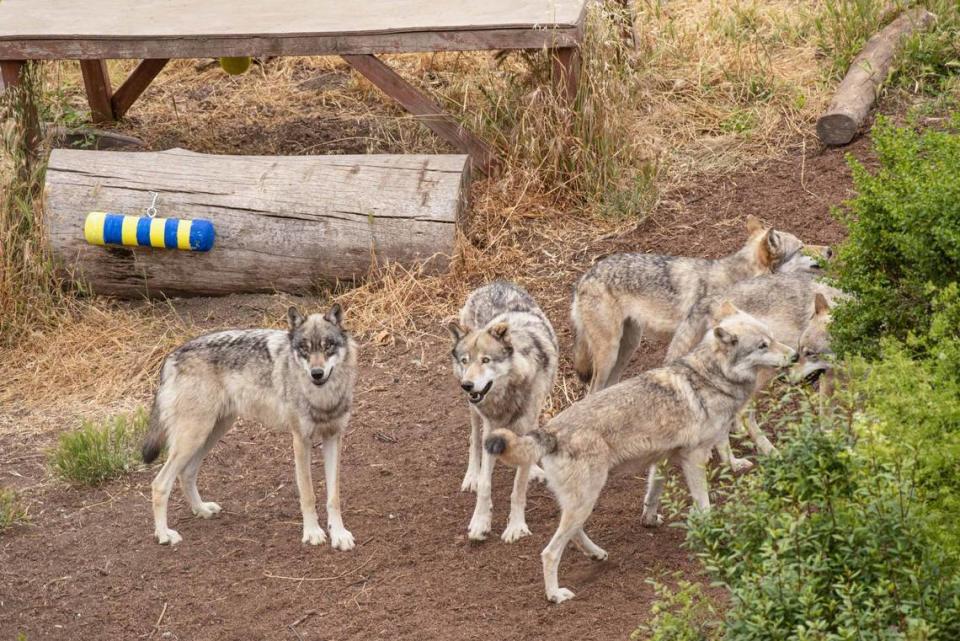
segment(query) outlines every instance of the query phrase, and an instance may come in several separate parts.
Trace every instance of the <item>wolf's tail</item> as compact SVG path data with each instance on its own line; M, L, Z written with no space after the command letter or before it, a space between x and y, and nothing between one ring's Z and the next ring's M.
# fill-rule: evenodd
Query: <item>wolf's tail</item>
M141 455L144 462L149 464L156 460L166 443L166 430L160 416L159 399L155 398L149 419L149 423L148 430L141 449Z
M504 462L515 467L534 464L544 456L555 452L557 448L557 441L555 436L540 429L534 430L520 437L511 430L503 429L495 429L486 440L484 445L488 453L497 457Z
M578 310L578 298L575 290L574 298L571 310L571 319L575 331L574 338L574 355L573 357L575 370L580 380L584 383L589 383L593 374L593 368L592 355L583 329Z

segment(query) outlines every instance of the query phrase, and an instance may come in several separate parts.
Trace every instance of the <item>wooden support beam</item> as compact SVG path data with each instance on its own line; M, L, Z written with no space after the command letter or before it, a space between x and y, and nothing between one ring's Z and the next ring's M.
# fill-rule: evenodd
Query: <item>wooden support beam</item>
M97 122L111 122L115 120L111 102L112 92L106 61L102 60L80 60L81 69L88 100L91 109L92 121Z
M470 156L472 166L488 174L496 161L493 150L481 139L465 128L427 96L411 85L391 68L375 56L370 54L342 55L343 59L385 93L394 99L435 133L458 149Z
M122 85L116 90L111 99L113 118L121 119L137 99L166 65L170 59L145 59L138 65Z
M580 71L580 61L579 50L574 46L551 49L552 71L552 79L558 91L572 104L577 95Z
M23 60L6 60L0 62L0 77L2 77L3 84L7 87L11 87L19 84L21 71L25 63Z

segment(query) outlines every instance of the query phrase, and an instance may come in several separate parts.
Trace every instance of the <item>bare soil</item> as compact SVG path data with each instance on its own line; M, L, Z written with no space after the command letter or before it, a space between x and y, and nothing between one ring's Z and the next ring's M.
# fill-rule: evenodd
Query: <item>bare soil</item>
M645 580L679 574L703 578L696 562L684 548L682 528L643 529L638 521L643 488L637 477L619 477L609 483L588 526L591 536L610 553L610 560L597 564L570 548L561 567L561 583L577 592L577 599L558 607L544 600L539 555L557 523L558 510L548 491L538 483L531 488L527 518L534 535L508 546L497 538L505 523L511 477L509 468L498 466L494 484L494 534L478 545L465 538L475 495L458 492L466 461L468 409L449 373L447 340L439 329L421 342L364 345L357 402L343 459L342 477L345 520L359 544L352 553L302 546L290 438L251 424L241 424L213 450L201 472L200 487L206 500L218 500L226 512L209 521L194 518L177 492L170 503L170 519L185 541L172 549L154 543L148 490L156 466L95 489L75 489L50 481L38 443L10 434L0 437L0 483L30 490L31 520L0 534L0 639L42 639L623 639L648 616L654 590ZM627 250L717 257L733 250L742 242L744 217L751 213L812 243L837 243L845 232L829 215L829 208L852 195L844 153L869 158L869 144L861 139L850 147L767 163L722 179L710 179L665 196L654 215L622 236L594 241L575 258L583 269L598 255ZM256 324L262 317L259 297L175 300L178 311L208 329ZM562 354L569 354L571 340L566 308L572 282L550 284L535 293L560 331ZM643 345L635 368L655 366L662 356L663 345ZM322 504L322 466L317 462L313 471ZM569 362L563 360L563 377L574 388Z

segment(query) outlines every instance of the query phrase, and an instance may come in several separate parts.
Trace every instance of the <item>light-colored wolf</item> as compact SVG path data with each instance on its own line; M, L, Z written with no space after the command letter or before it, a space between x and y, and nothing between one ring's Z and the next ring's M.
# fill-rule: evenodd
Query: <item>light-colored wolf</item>
M796 353L788 346L775 341L768 329L759 321L729 305L724 318L691 353L666 366L646 372L584 398L557 415L545 427L520 436L509 430L495 430L485 442L485 449L511 465L529 466L539 461L562 510L558 530L541 554L547 599L557 603L570 599L574 593L558 585L558 568L563 551L571 538L586 555L604 561L608 554L587 537L584 526L611 471L645 469L665 458L680 464L697 508L705 511L709 506L705 465L716 442L726 436L730 423L751 396L759 370L787 366L796 360Z
M161 544L177 544L182 536L167 526L167 505L170 492L177 477L194 514L208 519L221 511L219 504L202 501L197 488L197 475L204 457L239 416L292 431L296 477L303 519L303 543L322 545L327 537L319 524L311 472L311 442L316 433L322 438L326 481L328 526L332 547L346 551L354 548L354 536L344 527L340 507L339 462L342 438L349 421L357 369L357 347L342 326L342 310L337 303L325 314L312 314L305 318L292 306L288 311L289 331L263 329L224 331L195 338L172 352L164 362L142 453L145 462L153 462L165 444L168 448L167 460L151 485L156 537Z
M819 296L825 301L832 301L842 296L841 291L821 281L810 272L791 272L765 275L735 283L716 295L703 298L694 305L678 326L669 345L664 363L668 363L686 354L700 342L710 326L716 322L717 316L725 301L730 301L738 308L765 323L777 341L793 346L798 346L801 335L814 317L815 297ZM743 413L748 431L761 454L771 454L775 449L758 426L752 405ZM733 457L728 438L717 446L722 461L738 471L752 468L750 460ZM774 374L769 370L759 375L755 392L759 392L769 384Z
M553 386L558 366L558 348L554 329L544 313L528 293L512 283L498 281L472 291L460 313L460 322L448 325L454 340L452 355L453 370L468 399L471 422L469 460L461 491L477 491L477 503L467 532L471 540L484 540L491 529L493 458L482 448L483 440L494 429L504 429L517 434L524 434L537 427L540 414ZM511 506L508 524L501 537L505 542L513 542L531 533L525 521L526 490L531 473L542 478L542 471L532 462L518 467L511 498Z
M821 402L832 394L834 386L833 358L834 354L830 344L829 325L831 321L832 300L819 292L815 295L813 315L798 340L798 352L801 359L791 373L791 377L796 381L807 381L816 385L820 391Z
M581 277L575 288L571 316L575 330L574 363L577 373L584 382L590 381L590 392L596 392L618 381L642 338L667 340L694 304L703 297L715 294L737 282L772 272L807 268L816 262L800 253L805 245L793 234L764 227L754 216L747 219L748 240L738 252L716 260L635 253L613 255L599 261Z

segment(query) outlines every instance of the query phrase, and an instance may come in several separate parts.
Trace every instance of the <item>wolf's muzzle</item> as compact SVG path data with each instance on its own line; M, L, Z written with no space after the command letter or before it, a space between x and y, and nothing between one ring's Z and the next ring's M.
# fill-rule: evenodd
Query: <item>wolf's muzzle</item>
M491 389L493 381L489 381L482 390L475 390L471 383L468 391L466 385L461 385L468 393L469 402L475 404L482 401L489 390Z
M310 370L311 379L313 383L318 386L322 386L330 378L324 376L325 372L323 368L314 368Z

